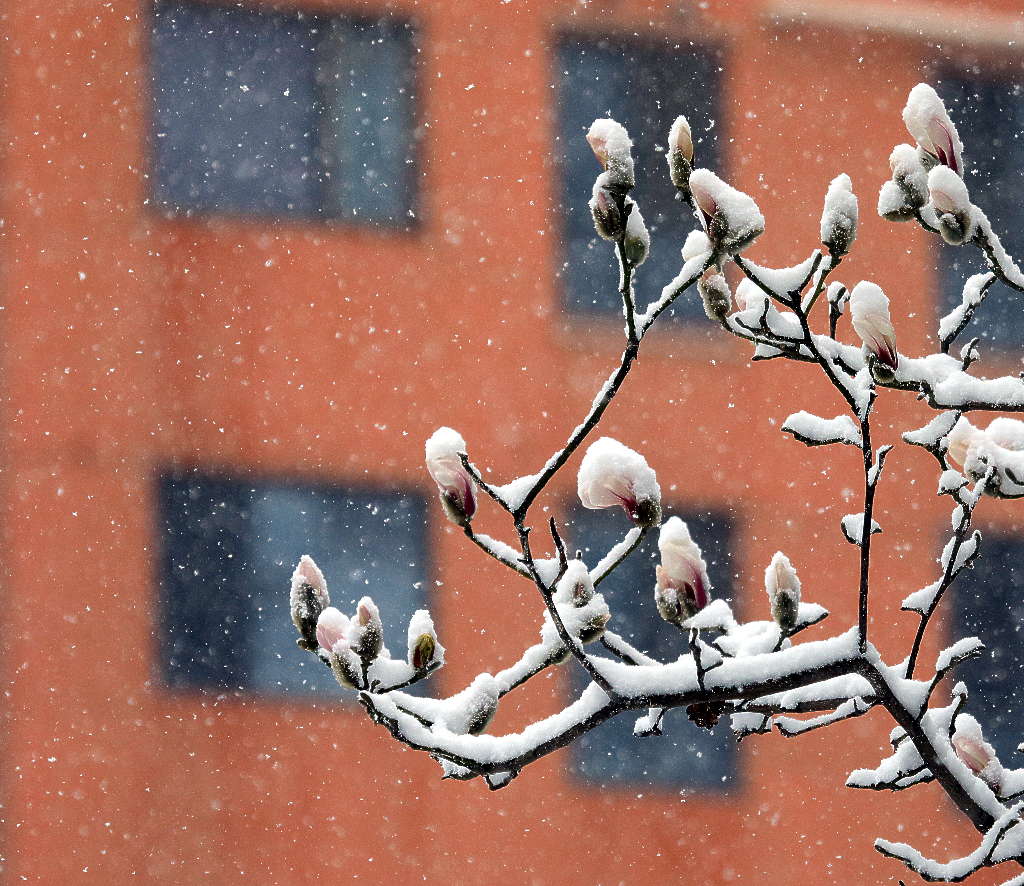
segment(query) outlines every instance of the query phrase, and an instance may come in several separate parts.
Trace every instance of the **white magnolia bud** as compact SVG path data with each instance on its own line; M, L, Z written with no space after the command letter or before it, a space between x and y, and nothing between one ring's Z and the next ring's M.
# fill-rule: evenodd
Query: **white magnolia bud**
M578 474L578 492L582 505L589 509L600 509L620 505L635 523L643 528L655 525L660 519L660 488L655 474L643 456L612 438L604 437L590 444L581 463Z
M856 237L858 220L858 201L852 190L852 183L848 175L842 174L832 180L825 197L824 208L820 223L821 242L828 248L831 255L837 258L847 254Z
M650 250L650 236L641 214L639 208L631 198L626 197L626 206L628 213L626 221L623 248L626 260L634 268L642 264L646 259Z
M600 118L593 122L586 137L603 170L607 170L611 187L623 193L634 186L634 166L631 154L632 143L624 127L610 118Z
M448 518L454 523L463 527L468 526L476 511L476 495L472 478L462 462L460 455L467 451L463 437L451 428L441 427L427 441L425 447L426 468L437 485L441 502Z
M674 186L684 192L688 191L688 183L692 168L694 153L694 149L690 127L685 117L680 115L674 122L669 133L667 159L671 180Z
M764 231L764 219L754 200L746 194L731 187L708 169L697 169L690 175L689 186L700 214L701 221L710 240L715 248L723 252L734 253L748 245Z
M862 280L852 290L850 297L851 320L855 331L863 341L864 346L879 364L894 373L898 368L898 355L894 330L890 319L889 300L878 285Z
M672 517L663 524L659 532L660 563L656 566L656 579L655 600L659 613L666 621L678 625L704 608L710 601L711 586L706 565L699 547L692 539L684 521L677 517Z
M928 198L927 179L927 171L922 164L916 148L905 143L896 146L890 155L889 163L892 174L892 180L904 195L911 210L919 208L925 204Z
M941 99L932 87L921 82L911 90L903 114L903 119L909 132L916 140L920 148L939 163L949 168L958 175L962 175L964 170L962 156L963 145Z
M698 289L706 315L713 321L721 320L729 313L732 303L732 294L725 277L717 272L717 268L711 267L698 282Z
M952 245L960 245L973 235L972 209L967 188L963 181L953 170L946 166L940 165L933 168L928 176L928 185L930 201L939 221L939 230L944 240Z

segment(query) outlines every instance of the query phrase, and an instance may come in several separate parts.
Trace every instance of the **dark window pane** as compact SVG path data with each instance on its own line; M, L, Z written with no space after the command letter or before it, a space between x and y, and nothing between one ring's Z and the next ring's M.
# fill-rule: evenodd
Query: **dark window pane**
M154 20L153 73L156 92L154 173L158 199L171 206L188 209L285 214L290 212L311 213L316 208L318 185L315 164L315 39L308 21L298 17L204 4L158 3Z
M321 143L326 172L325 210L328 214L366 221L401 222L411 207L410 195L413 190L414 125L412 87L413 47L409 29L388 23L370 24L334 19L321 54L319 77L324 97L325 113Z
M737 773L736 742L724 717L712 734L689 722L684 711L677 709L666 714L664 735L638 738L632 732L637 715L623 714L586 734L573 745L573 771L585 781L725 791L734 783ZM599 586L613 613L610 627L639 649L659 661L673 661L688 649L684 635L659 617L653 599L654 571L658 556L657 533L653 531L635 553ZM703 552L714 588L714 596L732 600L732 525L729 517L715 512L681 514ZM629 523L611 512L576 509L569 532L572 546L584 551L584 559L591 567L624 535ZM579 666L571 663L577 691L587 683Z
M957 678L965 683L969 692L967 711L978 718L987 740L994 746L1005 765L1013 768L1016 748L1024 739L1024 540L1019 536L983 532L982 547L974 568L961 574L954 586L956 598L955 636L978 636L987 647L982 657L967 662L957 670Z
M420 496L352 491L331 487L277 484L252 484L190 473L165 475L160 482L160 528L163 547L162 576L162 671L167 684L183 688L241 688L265 692L339 692L329 671L295 645L296 634L288 612L288 582L294 565L303 553L312 553L327 577L333 605L351 614L359 597L369 594L380 607L386 639L396 657L404 657L407 621L415 610L426 606L425 502Z
M652 236L651 255L637 273L637 289L642 305L655 296L681 269L680 250L688 232L698 225L686 205L675 199L675 190L669 181L664 149L672 122L683 113L693 128L697 165L717 169L720 161L720 76L717 52L688 45L676 47L607 40L591 41L568 35L560 41L557 53L559 88L559 143L555 153L561 165L564 260L561 276L565 304L578 312L621 313L621 303L617 291L618 273L611 245L596 236L588 207L594 180L600 169L583 136L595 118L611 115L626 127L634 143L637 187L633 192ZM698 300L682 298L674 310L686 318L704 316Z
M412 208L415 182L413 170L412 33L407 26L387 20L370 24L338 16L328 17L165 0L156 4L153 23L154 148L153 167L155 197L162 204L178 210L344 218L369 222L405 223Z
M1024 259L1024 228L1019 222L1020 207L1024 202L1024 94L1020 82L984 79L974 76L945 76L939 88L965 145L966 180L972 199L986 214L1006 249L1020 262ZM990 288L987 300L964 334L964 341L973 336L981 336L983 341L1004 349L1018 346L1024 334L1024 316L1020 309L1019 295L998 281ZM946 313L961 302L963 284L967 277L987 269L982 253L973 246L951 247L937 242L942 314Z

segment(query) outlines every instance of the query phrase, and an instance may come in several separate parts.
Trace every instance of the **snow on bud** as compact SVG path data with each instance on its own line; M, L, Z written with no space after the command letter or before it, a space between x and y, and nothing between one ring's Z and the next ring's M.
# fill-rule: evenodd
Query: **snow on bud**
M678 517L671 517L660 529L658 543L661 559L656 568L655 601L661 618L677 626L704 608L710 601L711 586L700 548L693 542L686 524Z
M709 239L703 230L690 231L685 241L681 252L684 262L688 261L710 252L712 248Z
M447 517L454 523L464 528L468 527L476 511L476 496L472 478L462 462L460 454L466 452L466 443L459 433L448 427L441 427L425 443L426 468L437 485L441 502Z
M676 188L685 193L689 190L689 178L691 174L694 154L694 149L690 127L685 117L681 115L674 121L669 134L667 159L671 181Z
M860 281L853 289L850 296L851 319L854 330L861 338L866 349L876 360L876 366L886 367L880 372L883 376L887 375L891 377L898 367L898 354L896 348L895 334L890 318L889 301L880 287L867 281Z
M915 217L915 208L908 200L907 196L894 181L890 180L883 183L879 195L877 205L877 214L888 221L899 222L909 221Z
M759 313L763 311L768 298L767 294L763 290L745 276L738 284L734 297L738 310L742 312L756 308Z
M698 291L701 297L705 313L711 321L720 321L729 313L732 303L732 294L725 277L712 266L701 278L698 283Z
M946 438L947 456L953 463L962 468L966 463L970 448L983 436L983 432L977 428L965 417L961 416Z
M1003 768L996 755L995 749L984 740L981 728L974 716L960 714L956 720L956 730L951 741L954 750L957 756L968 768L991 788L995 793L999 794L1003 778Z
M852 190L852 183L850 177L844 173L833 179L826 194L820 225L821 242L828 248L831 256L840 257L847 254L856 237L858 218L858 201Z
M690 175L689 186L700 214L701 221L710 240L717 250L733 254L747 246L764 231L764 219L754 200L746 194L730 186L709 170L697 169Z
M325 579L321 571L310 556L303 554L292 575L290 589L290 615L301 636L300 645L308 649L315 649L318 618L329 605L330 601Z
M931 204L938 217L940 234L946 242L952 245L960 245L973 234L972 209L967 189L962 179L948 167L940 165L932 169L928 176L928 187Z
M383 628L378 608L370 597L365 596L358 603L356 615L352 622L349 636L352 649L363 661L371 661L379 655L383 646Z
M574 559L568 562L565 572L557 585L554 599L560 603L569 603L578 608L585 606L593 599L595 594L594 587L585 563L579 559Z
M796 571L787 556L781 552L777 552L765 572L765 587L768 595L772 617L780 627L784 635L790 634L796 626L800 601L801 585Z
M623 248L626 260L633 268L637 267L645 261L650 251L650 236L638 206L631 198L627 197L625 203L627 213L623 243Z
M660 519L660 488L655 474L643 456L612 438L602 437L589 446L581 463L578 474L578 494L584 507L595 510L620 505L633 522L644 528L656 525Z
M417 671L424 670L433 664L443 664L445 649L438 642L433 622L428 610L421 609L416 611L410 620L407 634L408 662Z
M451 717L447 717L449 729L457 734L478 734L484 731L495 715L499 700L499 686L495 678L489 673L477 675L472 684L455 697L459 705L459 715L455 723Z
M624 193L634 186L634 166L631 154L632 143L624 127L611 118L599 118L593 122L587 134L586 138L601 166L608 174L608 184L614 189Z
M828 286L826 292L826 297L828 302L834 309L836 314L842 315L849 300L850 296L849 290L841 283L837 281L832 281Z
M328 607L321 612L316 626L316 636L317 644L327 652L333 651L338 644L342 642L346 650L349 646L347 639L350 627L350 619L335 607Z
M914 138L921 149L932 159L949 168L958 175L962 175L964 170L962 156L963 145L941 99L932 87L921 82L911 90L903 114L903 119L908 131Z
M926 203L928 198L927 171L922 164L917 150L912 146L904 143L896 146L890 155L889 163L892 174L892 180L904 196L909 210L918 209Z

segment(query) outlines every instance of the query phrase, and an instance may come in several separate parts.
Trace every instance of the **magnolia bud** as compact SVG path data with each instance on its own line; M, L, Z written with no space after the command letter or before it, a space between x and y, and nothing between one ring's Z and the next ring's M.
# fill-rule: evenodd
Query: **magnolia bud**
M586 644L594 641L602 636L611 617L609 612L601 612L594 615L581 629L579 635L579 639L581 643Z
M847 254L856 237L858 218L858 201L852 190L852 183L848 175L842 174L832 180L826 195L820 225L821 242L828 248L831 255L837 258Z
M772 616L781 628L783 635L789 635L797 624L801 585L796 571L784 553L777 552L765 572L765 586L769 599Z
M436 646L434 638L429 634L422 634L417 639L412 651L410 662L411 666L417 670L423 670L430 664L433 658Z
M928 185L931 204L937 215L939 231L944 240L951 245L960 245L973 233L972 210L967 189L962 179L947 166L939 165L932 169L928 177Z
M743 278L738 285L734 297L737 308L741 312L756 308L759 314L764 311L768 296L760 287L747 278Z
M642 264L647 258L650 248L650 236L638 207L632 199L627 196L626 201L626 210L628 214L626 220L623 247L626 261L634 268Z
M623 212L619 207L615 194L607 187L601 184L602 177L599 177L594 186L593 195L589 203L596 231L600 237L616 243L623 235L625 228L623 218Z
M918 150L907 144L899 144L893 150L888 161L892 174L892 180L902 193L911 211L924 205L928 200L927 183L927 172L920 159Z
M362 598L359 602L351 633L353 651L364 661L371 661L378 656L383 646L383 628L378 609L369 596Z
M732 294L725 277L713 266L704 275L698 283L698 289L706 315L713 321L720 321L729 313L732 303Z
M903 119L910 134L915 138L919 147L935 161L949 168L958 175L963 175L962 143L942 101L933 88L927 84L920 83L911 90L903 114Z
M312 650L316 648L316 626L321 613L329 604L329 596L324 576L311 557L303 554L292 575L290 591L290 615L301 636L298 644L304 648Z
M437 485L441 502L447 517L454 523L464 528L468 527L476 511L476 496L472 478L461 461L461 454L466 452L466 445L463 437L451 428L441 427L427 441L425 446L426 468Z
M643 456L611 438L603 437L591 444L584 456L578 472L578 492L582 505L591 510L620 505L638 526L646 528L656 524L660 519L660 489L655 474Z
M999 795L1003 779L1003 768L993 747L985 741L980 726L972 716L960 713L956 721L956 730L951 741L954 750L958 758L994 792Z
M328 652L332 651L337 644L343 640L347 641L350 624L350 619L334 607L328 607L321 612L316 628L316 637L317 645Z
M883 183L879 195L877 206L877 212L880 217L893 222L902 222L912 220L915 216L915 208L908 200L907 196L893 180Z
M599 162L608 175L607 185L623 194L634 186L634 166L631 154L632 143L624 127L610 118L602 118L594 121L587 134L587 140Z
M422 609L416 611L410 620L407 632L408 663L417 671L423 670L432 665L441 666L444 662L445 649L438 641L432 619L428 610Z
M660 529L658 545L662 561L656 567L655 600L659 613L665 620L678 625L704 608L710 601L711 586L700 548L694 543L684 522L679 517L671 517Z
M878 285L862 280L852 290L850 297L851 320L855 331L861 338L865 348L875 361L873 369L880 381L887 382L892 380L899 364L894 330L890 319L889 300Z
M341 640L338 651L330 653L330 667L338 683L344 688L358 688L360 680L358 665L350 649Z
M700 215L700 219L710 240L717 250L731 254L736 253L749 244L764 231L764 219L754 200L746 194L731 187L707 169L697 169L690 175L689 186Z
M674 121L669 134L667 159L671 180L674 186L685 194L689 192L689 178L692 171L694 152L691 130L685 117L681 115Z

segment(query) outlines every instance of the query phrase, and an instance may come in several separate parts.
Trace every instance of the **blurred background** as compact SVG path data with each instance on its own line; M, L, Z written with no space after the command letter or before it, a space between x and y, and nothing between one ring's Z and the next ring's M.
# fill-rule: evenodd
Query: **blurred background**
M1020 256L1024 110L1020 0L921 2L395 0L18 2L1 5L0 328L3 396L0 849L3 882L304 883L628 883L917 882L871 849L874 836L905 839L943 859L975 847L975 833L930 787L886 797L844 789L846 774L883 756L891 723L878 714L791 741L703 732L672 711L663 737L633 740L628 717L537 763L497 794L477 782L440 782L437 764L396 744L296 645L286 606L289 576L301 553L316 557L342 610L367 593L380 604L391 649L400 655L412 611L430 608L449 659L425 690L446 695L513 662L537 637L543 605L528 583L511 579L445 521L423 463L423 441L441 424L459 429L475 462L499 483L537 469L578 423L624 346L611 250L594 236L586 205L597 166L583 136L592 119L610 113L628 127L636 146L639 203L655 240L636 290L645 303L679 270L681 241L696 224L673 198L661 147L677 113L690 119L699 164L755 197L769 225L748 255L775 268L798 262L817 247L822 196L834 175L849 172L861 205L860 239L837 277L848 285L867 277L887 289L902 352L934 351L936 323L981 264L978 250L943 248L916 227L883 222L874 210L909 88L926 79L945 97L965 143L972 194ZM684 516L705 553L717 592L747 617L768 617L762 573L776 549L787 551L804 579L804 595L834 612L813 638L855 621L857 563L837 524L859 505L859 454L806 450L777 429L798 408L835 416L843 407L810 368L749 362L749 349L712 328L692 293L655 330L601 430L644 453L660 478L668 514ZM994 656L963 671L990 738L1007 761L1020 740L1024 538L1012 504L979 508L990 557L961 585L931 645L960 628L982 635ZM917 621L898 610L905 594L932 581L949 520L926 452L898 447L881 488L872 632L885 653L901 658ZM605 585L618 629L652 655L675 659L679 641L656 617L649 547ZM592 562L629 528L622 513L580 511L573 462L535 508L534 523L554 514ZM1024 314L1011 294L994 288L983 312L983 373L1020 372ZM564 706L581 684L571 663L506 698L490 731L504 734ZM912 397L881 398L882 443L931 417ZM510 527L482 501L479 527L511 541Z

